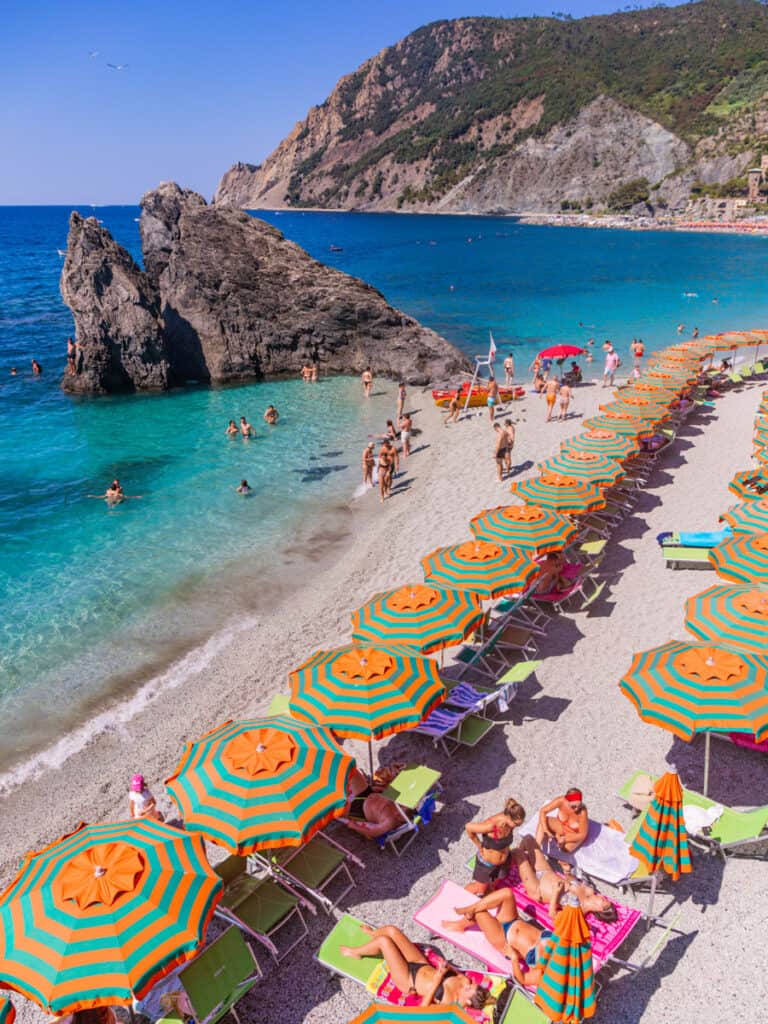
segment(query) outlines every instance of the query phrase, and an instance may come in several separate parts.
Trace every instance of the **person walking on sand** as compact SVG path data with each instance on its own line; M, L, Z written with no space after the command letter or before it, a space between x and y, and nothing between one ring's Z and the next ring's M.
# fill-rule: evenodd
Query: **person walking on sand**
M551 420L554 407L560 386L557 377L555 376L547 380L544 391L547 410L547 414L545 422L550 422Z
M613 386L614 382L615 374L620 362L619 357L613 346L606 350L605 364L602 382L602 387Z
M498 385L494 376L490 376L489 380L487 400L487 405L489 412L489 418L492 424L495 416L495 407L498 403L499 399L499 390Z
M560 387L559 392L559 403L560 413L558 419L563 422L566 419L570 402L572 395L572 389L567 383L563 383Z
M444 426L451 422L458 422L461 410L460 391L458 388L453 394L448 405L448 414L444 420Z
M370 366L363 371L361 377L365 398L370 398L371 394L373 379L373 375Z
M639 373L644 355L644 344L642 340L638 338L633 340L631 347L631 351L633 356L634 368Z
M407 459L410 454L410 440L412 428L412 420L410 414L406 412L402 416L399 421L400 433L400 438L402 445L403 458Z
M240 433L244 439L249 439L254 436L254 431L251 424L247 421L245 417L241 415L240 422Z
M386 438L382 443L379 451L378 460L378 475L379 481L380 499L382 503L390 496L391 490L394 457L393 456L393 447Z
M363 484L373 486L373 473L375 462L375 444L372 440L365 447L362 454L362 462Z
M510 387L513 383L515 370L515 366L513 354L509 352L503 363L503 366L505 374L505 384Z
M400 382L398 389L397 408L397 414L396 418L399 423L403 416L404 412L406 396L406 386L404 382Z
M494 421L493 428L496 433L496 437L494 453L494 458L496 465L497 479L499 483L503 483L503 474L505 469L507 454L507 434L502 424Z
M536 356L532 362L529 367L529 371L532 372L534 383L535 384L536 379L540 376L541 366L541 360L539 356Z
M515 444L516 434L514 425L510 419L504 420L504 429L506 436L507 444L504 469L507 473L511 473L512 463L512 454Z

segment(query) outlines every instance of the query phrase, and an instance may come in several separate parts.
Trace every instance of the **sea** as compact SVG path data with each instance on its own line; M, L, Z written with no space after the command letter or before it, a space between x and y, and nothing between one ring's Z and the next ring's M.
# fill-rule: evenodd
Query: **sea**
M72 319L57 290L71 207L0 207L0 793L63 758L90 732L87 723L126 720L144 696L202 666L238 631L258 629L258 609L323 550L342 541L350 507L359 497L361 449L394 412L393 386L378 382L372 401L363 401L357 378L323 378L315 385L289 380L216 388L192 387L164 395L73 398L60 389ZM630 339L641 336L650 352L699 326L700 332L767 326L768 238L690 233L640 232L521 225L509 218L290 212L260 213L316 258L379 288L393 304L424 322L471 355L487 356L491 332L501 360L510 350L521 378L538 350L554 342L594 343L596 373L603 341L609 337L628 364ZM82 215L97 217L140 263L138 207L76 207ZM225 437L226 423L244 414L257 428L252 441ZM131 499L112 510L97 497L116 476ZM280 422L270 429L261 417L270 402L280 411ZM244 477L253 489L246 498L235 491ZM43 365L42 376L32 376L31 358Z

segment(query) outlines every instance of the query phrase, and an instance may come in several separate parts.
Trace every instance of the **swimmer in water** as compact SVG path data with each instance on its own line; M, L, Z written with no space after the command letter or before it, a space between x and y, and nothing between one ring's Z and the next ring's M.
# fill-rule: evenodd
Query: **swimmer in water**
M248 483L246 479L242 479L239 486L235 489L238 494L248 495L252 493L252 489Z
M108 506L113 506L119 504L126 500L135 500L142 496L131 496L125 495L119 480L114 479L112 483L109 485L104 494L96 495L87 495L90 498L105 500Z
M240 421L240 432L244 439L249 439L255 435L251 425L244 416L241 416Z
M225 432L227 436L234 436L239 433L238 428L234 420L230 420L227 428Z
M265 422L270 425L275 425L278 421L279 417L279 413L275 407L270 404L266 410L263 417Z

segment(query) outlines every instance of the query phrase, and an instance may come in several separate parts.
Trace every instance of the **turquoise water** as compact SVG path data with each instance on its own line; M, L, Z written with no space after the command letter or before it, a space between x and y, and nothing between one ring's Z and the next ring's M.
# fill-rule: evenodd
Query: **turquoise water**
M322 380L315 386L289 381L222 389L193 389L164 396L76 400L62 394L59 383L71 321L57 294L68 208L0 209L0 738L0 768L20 759L157 671L164 663L239 616L255 612L266 589L280 588L309 549L321 549L333 540L359 477L360 449L370 433L380 431L392 407L391 391L364 405L357 380ZM768 239L536 228L494 218L412 217L287 213L268 218L318 258L372 282L393 302L471 352L487 350L487 331L492 328L502 353L510 346L523 367L544 343L611 337L621 352L637 334L653 347L669 342L679 321L704 333L722 328L765 325L763 286ZM114 235L139 256L136 208L102 208L96 211ZM113 510L93 498L117 475L133 500ZM243 414L258 428L254 442L224 438L226 422ZM260 417L270 401L282 412L279 426L268 429ZM253 485L254 495L245 499L233 491L242 476ZM32 379L28 365L34 355L44 366L43 378Z

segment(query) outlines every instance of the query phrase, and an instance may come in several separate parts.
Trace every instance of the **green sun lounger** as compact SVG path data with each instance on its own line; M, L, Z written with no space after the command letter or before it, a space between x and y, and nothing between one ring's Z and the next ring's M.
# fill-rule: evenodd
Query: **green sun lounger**
M543 1012L518 989L515 989L500 1019L499 1024L549 1024L549 1020Z
M289 694L279 693L272 697L268 710L268 715L273 716L277 715L290 714L289 706L290 698Z
M316 833L309 841L297 847L288 847L272 850L257 851L252 856L254 861L283 885L303 891L330 915L341 901L357 885L349 866L350 861L363 869L365 864L333 839L322 833Z
M363 957L358 960L350 957L343 956L340 952L340 946L360 946L369 941L370 937L362 928L362 922L351 915L345 914L337 922L322 944L316 956L316 961L333 973L356 982L367 988L382 962L381 958L373 957Z
M677 570L682 568L695 569L705 569L712 570L713 566L709 559L710 548L703 547L699 548L664 544L661 549L667 567Z
M741 811L732 809L716 801L690 790L683 788L684 803L706 809L719 805L724 808L720 817L706 831L689 834L691 841L713 852L719 853L725 859L739 851L744 847L768 844L768 805ZM633 774L619 791L619 797L629 804L631 795L636 782L644 775L655 782L655 777L646 772L638 771ZM639 827L640 817L633 824L633 829Z
M195 1024L215 1024L229 1012L241 1024L235 1006L263 976L252 951L236 927L228 929L179 972L178 979L187 996L193 1010ZM178 1018L164 1018L161 1024L177 1023Z

